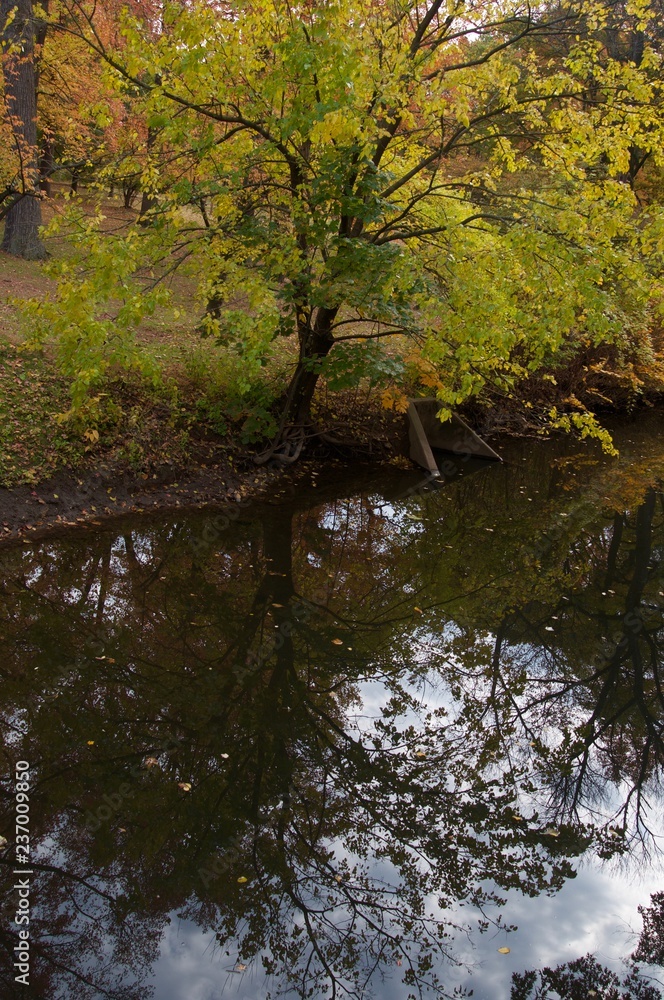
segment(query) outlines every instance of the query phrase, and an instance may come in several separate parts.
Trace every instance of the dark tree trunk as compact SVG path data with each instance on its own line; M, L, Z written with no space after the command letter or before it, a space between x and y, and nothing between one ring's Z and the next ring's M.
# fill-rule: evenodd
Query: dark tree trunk
M34 60L34 24L31 0L0 0L0 16L3 26L11 13L16 13L2 36L3 71L7 108L21 162L21 169L17 187L17 199L6 217L2 249L10 254L28 259L42 259L48 256L39 236L41 222L41 208L39 184L39 154L37 140L36 109L36 78Z
M318 308L314 322L303 318L298 325L300 353L296 370L285 394L279 431L270 448L253 460L259 465L272 460L291 465L299 458L307 437L307 431L311 424L311 404L320 375L321 365L334 344L333 324L339 308Z
M289 387L286 398L285 423L307 425L311 420L311 404L320 374L321 364L327 356L334 343L332 326L338 310L322 308L318 311L313 325L302 324L299 331L300 353L298 365Z
M142 225L148 225L150 222L149 213L157 206L157 200L153 192L143 191L138 219L138 223ZM147 159L149 160L150 153L155 143L156 133L154 129L148 128L147 135L147 143L146 147L147 153Z
M123 183L123 202L125 210L130 210L132 207L138 191L138 184L133 185L130 181L126 183Z
M51 194L51 177L54 167L54 161L52 145L47 139L44 139L42 145L42 151L40 163L40 178L39 182L41 191L49 198Z

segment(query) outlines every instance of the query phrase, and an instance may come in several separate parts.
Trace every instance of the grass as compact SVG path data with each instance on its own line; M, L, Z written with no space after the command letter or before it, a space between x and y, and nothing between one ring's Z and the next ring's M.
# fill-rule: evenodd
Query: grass
M171 302L158 310L135 331L139 351L162 375L157 385L137 373L113 371L95 391L104 395L102 406L80 416L75 424L57 419L71 407L67 380L58 370L55 343L47 343L42 353L23 348L29 333L15 300L52 296L55 286L38 262L24 261L0 252L0 487L37 483L64 467L75 470L88 460L127 467L136 473L154 470L161 462L187 464L187 453L201 443L227 451L251 439L251 414L259 414L253 437L269 427L268 407L276 395L282 391L292 348L281 339L264 367L249 377L235 353L201 337L196 328L203 307L196 295L197 276L179 272L169 279ZM116 198L104 202L105 226L119 232L137 213L125 209ZM59 237L46 240L48 252L56 259L71 252L66 241ZM44 203L44 223L59 209L59 198Z
M69 400L66 382L44 356L32 353L24 353L6 339L0 345L0 483L5 486L39 482L54 472L59 466L79 464L86 452L86 440L79 434L74 434L57 424L56 414L68 408Z

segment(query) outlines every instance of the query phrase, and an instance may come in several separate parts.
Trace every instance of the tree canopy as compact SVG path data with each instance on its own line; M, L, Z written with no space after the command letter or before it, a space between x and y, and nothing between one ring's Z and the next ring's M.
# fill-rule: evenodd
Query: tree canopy
M271 454L291 461L311 429L311 400L320 376L332 387L350 386L365 377L382 386L384 406L403 409L405 381L438 395L445 413L480 392L508 393L535 370L555 381L555 365L593 345L612 344L621 355L651 356L659 309L664 231L657 187L663 161L661 34L657 4L578 1L531 6L522 0L409 2L233 3L166 3L157 10L138 5L110 14L75 0L64 0L56 29L86 45L90 60L103 67L109 113L127 140L106 148L99 178L132 177L144 195L140 216L127 232L104 236L89 222L77 227L82 273L73 257L55 266L61 285L55 302L31 304L36 339L54 332L67 344L72 377L83 394L98 381L109 362L131 356L132 329L155 305L154 286L178 269L197 276L202 306L201 330L237 354L249 373L259 370L277 338L293 337L292 375L276 410L264 417L263 432L275 436ZM592 428L592 414L575 412L561 421ZM650 196L640 183L647 172Z

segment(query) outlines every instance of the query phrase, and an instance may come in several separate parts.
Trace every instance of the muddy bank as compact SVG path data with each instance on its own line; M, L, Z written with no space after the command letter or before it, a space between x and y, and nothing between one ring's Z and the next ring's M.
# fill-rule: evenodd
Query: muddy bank
M249 461L234 463L225 461L188 469L165 466L149 474L102 465L76 471L60 470L52 477L36 485L24 485L11 488L0 488L0 544L25 537L34 537L54 529L88 525L96 526L105 519L135 512L168 510L196 505L232 503L251 497L259 497L274 487L284 474L281 470L257 468Z

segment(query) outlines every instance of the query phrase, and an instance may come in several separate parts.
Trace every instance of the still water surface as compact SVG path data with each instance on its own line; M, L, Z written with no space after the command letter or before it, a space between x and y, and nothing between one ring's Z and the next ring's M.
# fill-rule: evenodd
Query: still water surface
M664 423L654 417L618 431L619 461L572 443L509 443L504 465L461 464L459 476L434 487L413 470L334 468L281 489L270 501L234 510L143 516L5 550L1 604L3 785L1 875L6 892L0 937L2 997L186 1000L357 997L463 996L499 1000L553 997L657 998L664 975L664 889L660 856L662 819L664 595ZM13 982L13 766L18 759L31 763L31 987ZM641 975L615 990L629 975L635 950Z

